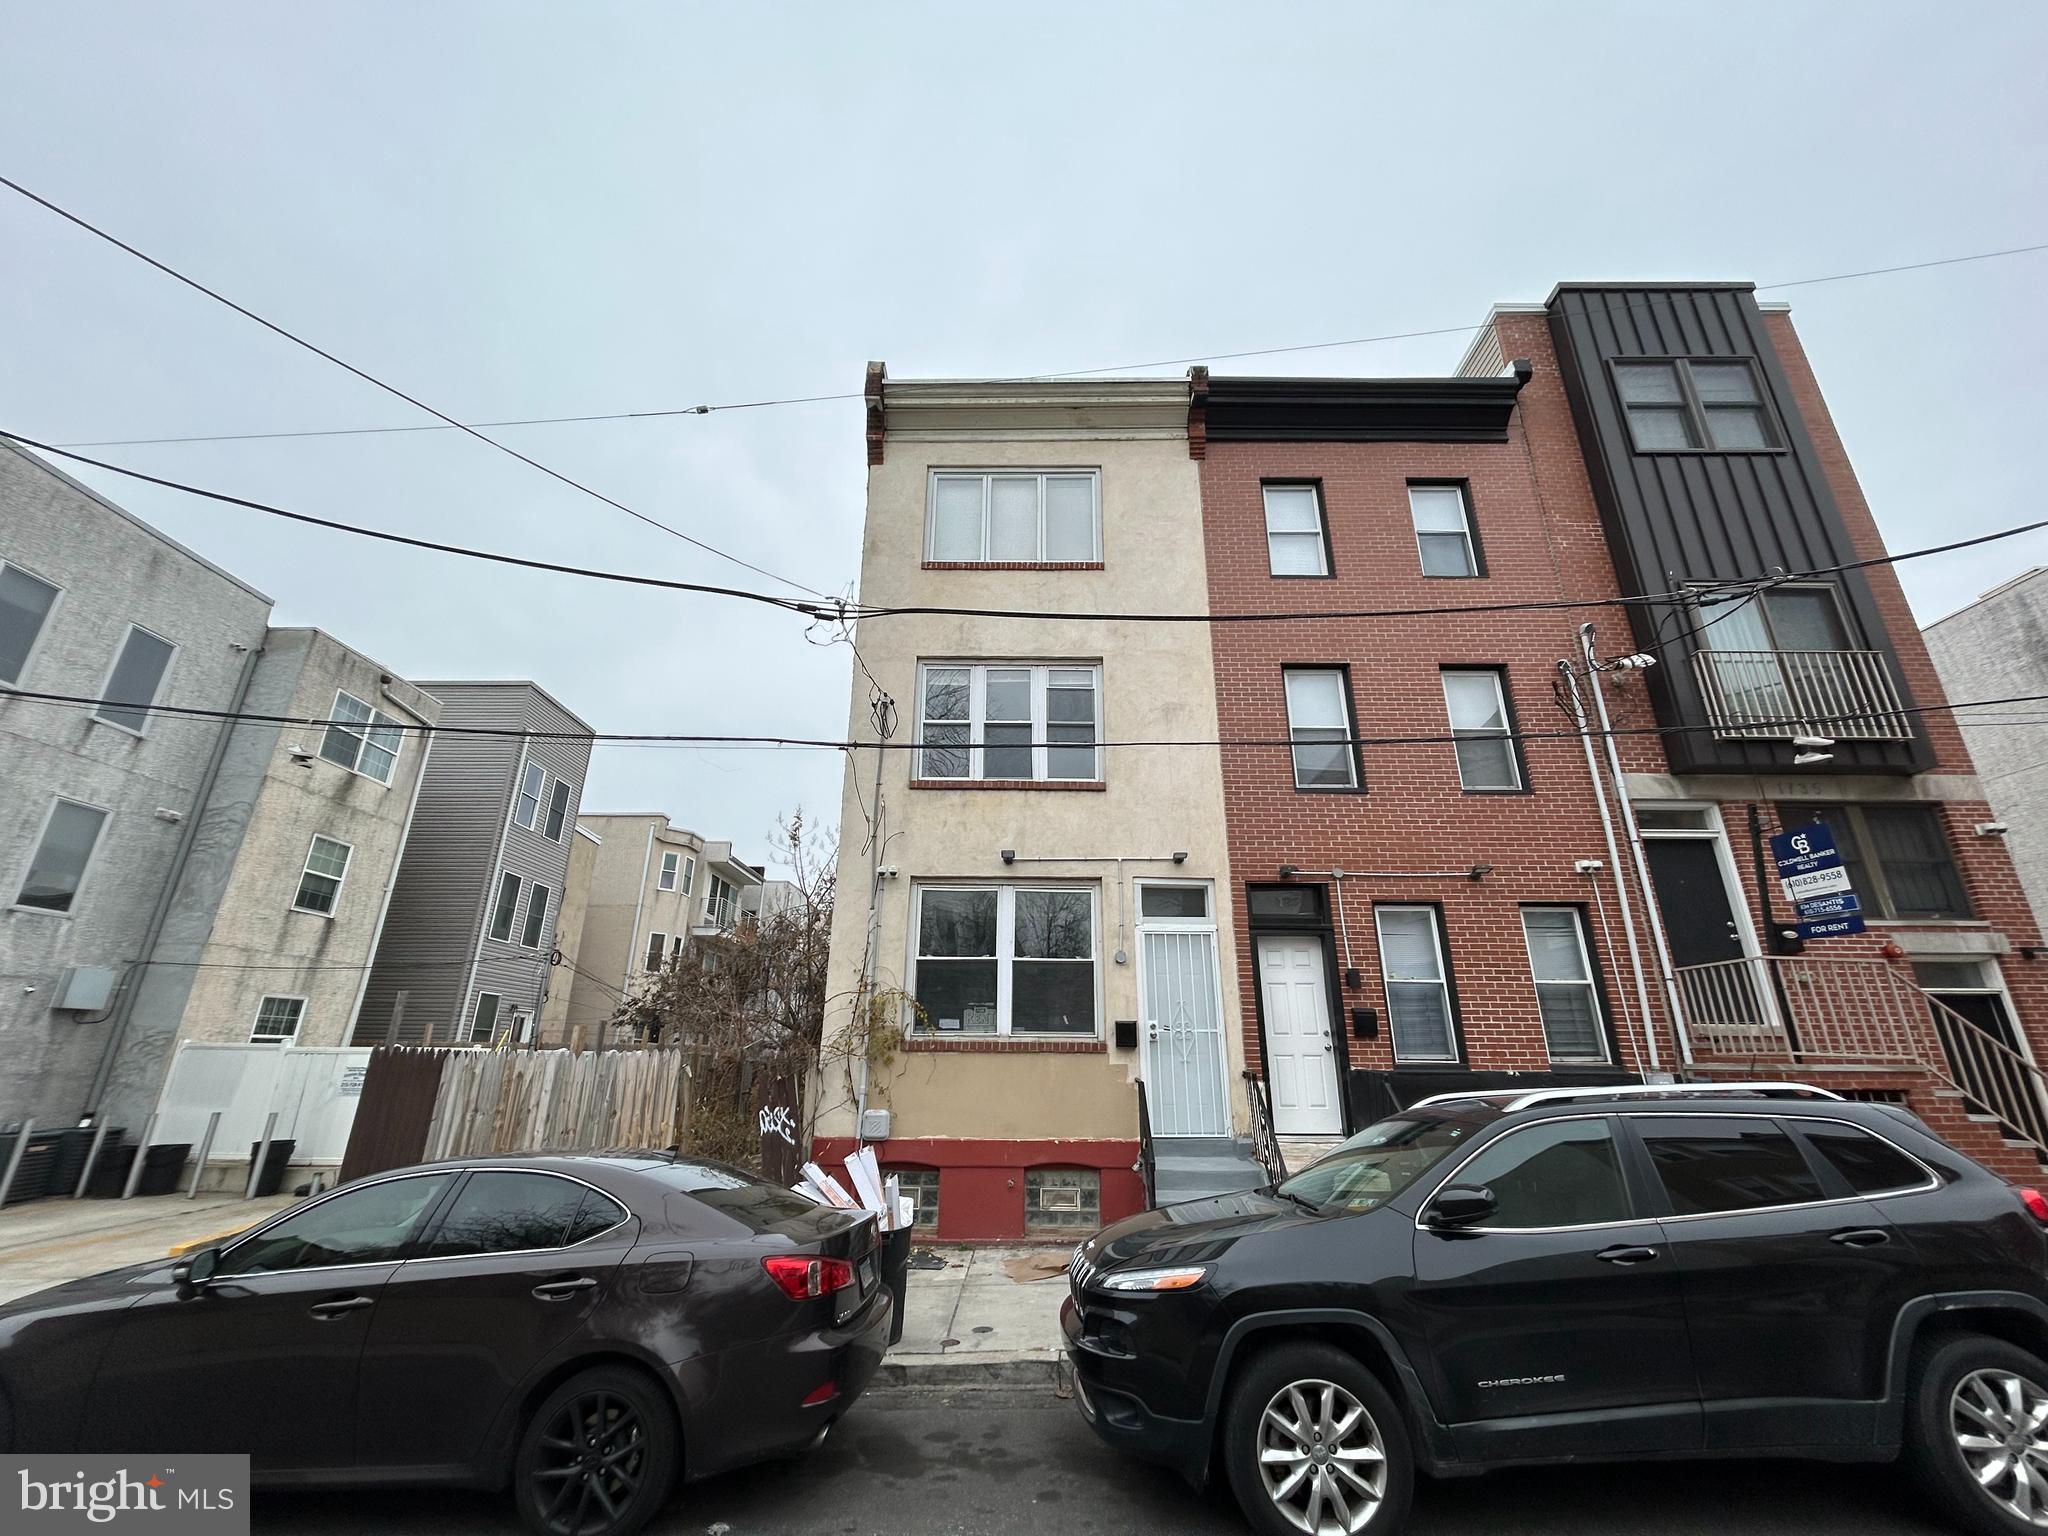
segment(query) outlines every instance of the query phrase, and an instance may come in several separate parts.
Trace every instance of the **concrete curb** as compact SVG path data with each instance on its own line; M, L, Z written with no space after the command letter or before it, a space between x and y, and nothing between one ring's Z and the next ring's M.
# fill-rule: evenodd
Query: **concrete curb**
M1066 1367L1063 1352L1056 1349L1024 1352L966 1352L947 1354L893 1354L884 1357L873 1382L878 1387L1057 1386Z
M208 1236L174 1244L167 1250L166 1257L179 1258L225 1241L247 1231L257 1223L250 1222Z

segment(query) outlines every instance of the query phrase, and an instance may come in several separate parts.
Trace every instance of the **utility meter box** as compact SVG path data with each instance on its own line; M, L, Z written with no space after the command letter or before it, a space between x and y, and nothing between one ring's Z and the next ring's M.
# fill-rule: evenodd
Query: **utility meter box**
M53 1009L80 1012L102 1012L111 1005L118 972L111 966L75 966L66 969L58 979L55 998L50 1005Z
M859 1134L862 1140L868 1142L886 1141L890 1137L892 1125L892 1112L887 1109L867 1109L860 1118Z

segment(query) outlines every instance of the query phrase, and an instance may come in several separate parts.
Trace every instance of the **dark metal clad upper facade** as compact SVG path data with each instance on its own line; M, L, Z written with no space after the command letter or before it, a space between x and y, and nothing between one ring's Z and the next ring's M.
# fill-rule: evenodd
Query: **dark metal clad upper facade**
M1549 299L1550 326L1591 480L1623 591L1653 593L1685 586L1833 566L1858 559L1749 284L1653 285L1561 285ZM1645 449L1636 446L1614 369L1633 360L1743 360L1749 363L1769 416L1773 445L1731 452L1698 447ZM1709 713L1693 660L1701 616L1662 607L1631 610L1637 645L1661 659L1649 680L1661 716L1673 724L1704 724ZM1678 771L1787 771L1793 756L1786 740L1724 740L1703 729L1669 738L1670 759ZM1837 578L1847 649L1880 653L1906 707L1913 703L1864 576L1853 571ZM1932 767L1932 755L1917 730L1910 741L1838 740L1823 771L1916 772Z
M1491 378L1374 379L1213 377L1196 390L1206 411L1206 433L1210 441L1505 442L1522 376Z

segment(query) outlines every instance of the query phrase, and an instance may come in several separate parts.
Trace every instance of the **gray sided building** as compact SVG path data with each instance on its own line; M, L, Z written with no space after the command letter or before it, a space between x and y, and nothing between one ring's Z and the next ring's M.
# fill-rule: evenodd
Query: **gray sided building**
M563 984L550 959L590 750L590 727L531 682L450 681L419 684L441 704L441 718L381 940L357 1016L352 1043L490 1043L537 1021L551 986Z
M2036 567L1989 591L1972 604L1926 627L1923 636L1949 698L1964 701L2048 694L2048 567ZM1956 718L1996 814L2008 827L2006 839L2024 890L2037 918L2048 915L2048 722L2048 711L2021 703L2000 709L1960 712Z
M168 916L168 889L234 734L219 720L163 713L163 705L232 712L252 682L271 607L270 599L37 459L0 446L0 1062L0 1125L24 1118L69 1124L96 1105L104 1073L112 1066L113 1018L134 995L133 978ZM65 706L17 696L21 691L123 701L115 708Z

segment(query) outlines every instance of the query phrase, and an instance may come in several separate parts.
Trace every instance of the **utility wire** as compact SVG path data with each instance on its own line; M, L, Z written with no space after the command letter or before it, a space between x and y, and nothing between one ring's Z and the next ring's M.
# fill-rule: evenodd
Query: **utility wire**
M444 417L443 424L191 435L66 442L66 447L108 447L388 434L511 426L544 425L700 416L717 412L862 399L861 390L698 405L688 407L460 423ZM1014 375L989 382L1030 382L1283 355L1478 332L1491 321L1478 322L1332 340L1024 375ZM1757 292L1825 284L2048 251L2048 242L1862 270L1754 285ZM0 182L61 213L59 209L1 177ZM1653 307L1648 301L1628 300L1619 308L1623 311Z
M404 402L437 418L449 428L458 430L565 485L713 555L782 584L822 597L826 594L746 560L646 514L489 436L261 315L1 174L0 184L268 330Z

